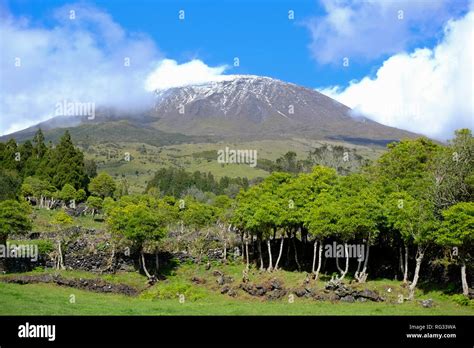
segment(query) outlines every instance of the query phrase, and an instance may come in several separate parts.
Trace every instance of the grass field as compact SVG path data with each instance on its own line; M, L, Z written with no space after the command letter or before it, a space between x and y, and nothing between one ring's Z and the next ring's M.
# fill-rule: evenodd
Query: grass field
M203 266L191 265L183 265L173 270L168 270L167 279L147 288L145 284L145 278L137 273L121 273L114 275L100 275L77 271L60 271L61 276L73 278L100 278L113 283L123 283L133 286L141 291L140 295L133 297L111 294L102 294L49 284L32 284L24 285L0 283L0 315L474 315L474 305L462 306L456 303L451 296L438 291L424 292L418 289L416 301L396 304L396 296L403 291L400 282L388 280L379 280L369 281L364 287L376 290L386 298L386 302L349 303L321 301L295 297L292 303L285 297L280 300L269 301L253 297L243 292L234 298L221 294L212 272L216 267L206 271ZM250 275L250 281L261 282L276 277L289 287L301 284L304 275L294 272L279 271L271 274L263 273L253 270ZM231 276L239 283L242 268L240 264L223 266L219 264L218 269ZM429 298L434 299L434 307L424 309L418 301ZM191 277L200 277L206 283L198 285L191 283ZM312 286L322 288L325 281L319 281ZM25 274L38 274L44 271L33 271ZM70 303L71 295L75 296L75 303ZM180 293L186 294L180 301ZM389 288L393 290L389 293L385 290Z

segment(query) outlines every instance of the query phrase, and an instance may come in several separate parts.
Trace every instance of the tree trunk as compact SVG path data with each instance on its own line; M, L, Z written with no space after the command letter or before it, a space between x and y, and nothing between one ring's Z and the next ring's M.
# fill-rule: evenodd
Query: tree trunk
M295 263L296 261L298 271L301 271L301 267L300 264L298 260L298 254L296 245L295 240L296 236L296 232L295 232L292 237L292 242L294 250L295 256Z
M224 243L224 251L223 249L224 256L223 254L224 262L228 261L227 260L227 240L225 240Z
M110 269L112 269L112 272L115 273L115 269L113 269L113 265L115 256L115 245L116 244L112 243L112 247L111 256L108 262L107 268L106 266L102 271L101 269L101 273L108 271Z
M404 246L405 248L405 256L404 271L404 275L403 282L405 285L408 281L408 247L405 242Z
M315 280L317 280L319 276L320 269L321 269L322 260L323 244L321 240L319 244L318 261L318 266L315 275Z
M245 245L246 262L246 269L249 270L249 255L248 240L246 240Z
M261 240L260 236L258 236L257 245L259 254L260 266L260 270L264 270L265 269L264 267L262 251L261 246Z
M402 252L402 249L400 246L399 251L399 257L400 269L402 276L404 273L403 256Z
M290 262L290 247L288 244L287 251L287 256L285 260L285 264L287 268L288 267ZM291 230L289 230L287 236L288 234L289 239L293 238L291 236L291 232L292 234Z
M58 269L61 268L59 269L65 270L65 268L63 258L61 244L61 240L58 240Z
M281 239L279 253L275 266L275 270L278 270L278 266L282 255L284 240L284 236L282 236Z
M142 267L146 275L150 280L151 276L148 271L146 267L145 257L144 255L143 248L140 252L141 259L142 263Z
M306 262L306 253L307 237L308 234L306 230L302 226L300 229L302 243L303 243L302 257L302 261L303 265L304 266Z
M318 242L316 238L314 241L313 255L312 270L313 275L314 274L316 274L315 270L316 266L316 260L317 250L317 246Z
M1 275L4 271L6 274L7 269L6 260L5 258L0 258L0 273ZM0 245L3 245L5 248L6 250L6 246L7 238L5 237L0 237Z
M242 230L241 235L241 241L242 257L242 262L245 262L245 244L247 243L244 243L244 233Z
M367 250L364 261L364 265L362 270L359 274L359 272L356 272L356 279L357 279L359 283L365 283L367 278L368 274L366 273L369 255L370 248L370 244L368 242L367 245ZM359 261L359 265L360 267L360 263Z
M158 275L159 271L159 252L157 248L155 251L155 268L156 266L155 274Z
M464 261L463 262L461 266L461 276L463 292L464 295L467 296L469 295L469 288L466 276L466 265Z
M417 283L419 278L419 274L421 266L422 261L424 256L424 250L422 247L418 246L417 250L416 259L416 265L413 280L409 287L409 298L411 301L414 297L414 294Z
M339 260L338 255L336 250L336 265L338 270L342 275L343 271L339 264Z
M269 266L267 270L269 272L271 272L273 269L272 254L271 247L271 243L270 239L267 239L267 246L269 257Z
M339 278L339 280L343 280L346 275L348 271L349 265L349 261L348 248L347 243L344 243L344 248L346 261L345 268L343 272Z

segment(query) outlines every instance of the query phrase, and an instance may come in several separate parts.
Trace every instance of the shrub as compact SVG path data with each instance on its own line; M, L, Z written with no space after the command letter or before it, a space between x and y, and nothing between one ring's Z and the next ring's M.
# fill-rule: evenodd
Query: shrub
M453 295L451 298L454 302L462 306L468 306L470 305L470 301L468 297L462 294L456 294L458 295Z

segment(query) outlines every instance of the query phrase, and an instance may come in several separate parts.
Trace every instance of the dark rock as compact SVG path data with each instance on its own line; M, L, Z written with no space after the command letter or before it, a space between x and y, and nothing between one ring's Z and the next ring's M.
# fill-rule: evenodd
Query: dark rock
M225 284L229 284L233 282L233 278L229 276L226 276L222 275L218 277L216 281L218 284L219 285L221 286Z
M287 291L283 289L275 289L267 293L267 299L270 300L277 300L287 295Z
M196 277L192 277L191 280L193 283L198 284L202 284L206 283L206 280L202 278Z
M426 300L422 300L421 303L424 308L431 308L433 305L433 301L432 299L428 299Z
M341 297L340 300L340 301L352 303L356 301L355 300L354 296L350 295L346 295L348 296Z
M333 279L331 280L325 284L325 289L328 290L334 291L338 289L343 283L340 281L336 279Z
M279 279L273 278L270 282L270 284L269 284L271 288L271 290L279 289L283 289L283 285L282 285L281 281L277 280Z
M377 302L381 301L382 299L376 292L368 289L364 289L363 291L360 291L355 294L357 294L356 296L368 299L369 300Z
M306 295L307 293L306 289L296 289L295 291L294 289L294 294L298 297L302 297Z
M335 291L336 294L340 297L344 297L352 294L353 292L353 290L341 284Z
M80 278L79 279L75 278L70 279L64 278L58 275L53 276L49 275L34 275L30 276L11 276L0 278L0 281L19 284L44 283L55 283L56 285L70 287L85 290L96 292L104 292L122 294L130 296L134 296L138 294L138 290L125 284L116 284L108 283L100 279L87 280Z

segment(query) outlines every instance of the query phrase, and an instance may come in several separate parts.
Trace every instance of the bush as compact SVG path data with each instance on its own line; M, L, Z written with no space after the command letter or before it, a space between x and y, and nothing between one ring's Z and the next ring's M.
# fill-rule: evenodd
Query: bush
M467 296L460 294L456 294L458 295L453 295L451 298L454 302L462 306L469 306L470 304L470 300Z
M53 251L54 250L54 246L51 240L37 240L36 245L37 243L38 249L38 251L40 255L45 255Z
M205 293L204 290L190 284L181 282L173 282L166 284L159 284L149 291L141 295L142 298L149 299L159 300L170 299L174 299L178 300L180 295L184 295L185 301L195 301L205 297Z

